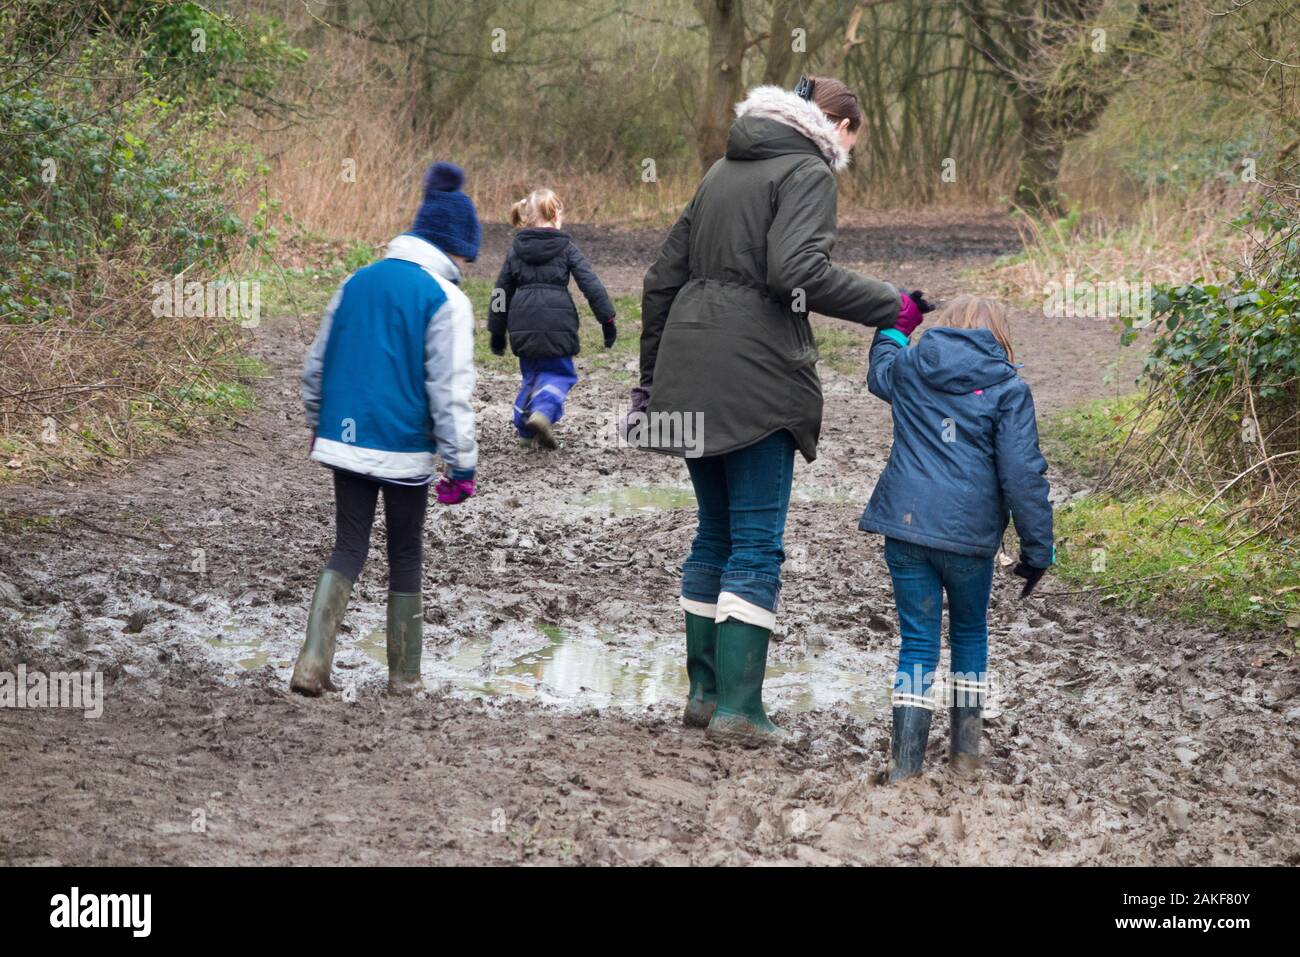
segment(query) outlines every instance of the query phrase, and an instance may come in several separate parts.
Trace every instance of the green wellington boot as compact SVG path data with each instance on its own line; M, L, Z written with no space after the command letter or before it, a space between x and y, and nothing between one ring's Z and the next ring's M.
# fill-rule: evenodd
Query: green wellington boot
M921 774L933 713L931 709L921 707L900 705L892 708L893 720L890 761L888 780L890 784Z
M525 426L531 431L538 445L544 449L555 450L558 446L552 430L552 423L542 412L532 412L525 422Z
M774 725L765 713L762 702L762 692L770 634L770 630L730 618L716 625L717 705L705 734L712 740L736 743L746 747L777 745L798 748L806 747L806 739Z
M716 708L717 700L716 647L717 637L717 625L713 619L685 612L687 655L687 670L689 681L688 699L683 714L683 723L689 727L706 728Z
M964 706L951 706L950 711L951 732L950 737L950 765L955 769L962 772L972 772L978 770L983 764L980 754L980 745L982 734L982 707Z
M290 686L292 691L315 697L327 690L336 690L330 679L330 675L335 648L337 632L345 612L353 583L333 569L325 569L320 575L310 608L306 638L293 670Z
M423 618L422 597L420 593L403 593L390 591L388 595L387 618L387 658L389 669L388 690L390 694L411 695L423 689L421 677L422 633Z

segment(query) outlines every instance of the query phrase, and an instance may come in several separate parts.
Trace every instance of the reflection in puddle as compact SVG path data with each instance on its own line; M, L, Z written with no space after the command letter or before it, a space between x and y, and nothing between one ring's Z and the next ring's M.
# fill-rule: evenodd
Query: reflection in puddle
M229 640L218 637L204 639L207 644L217 650L223 659L234 662L243 670L253 670L271 662L271 652L263 648L262 639ZM231 622L223 627L225 634L233 634L238 630Z
M555 705L640 708L660 703L676 704L684 701L689 685L681 639L677 636L630 644L608 633L580 634L546 624L539 629L545 641L539 648L514 656L494 654L490 638L464 642L443 658L426 652L422 672L427 686L449 685L454 694L530 697ZM823 658L812 657L790 664L775 662L768 666L764 697L771 712L795 712L838 707L863 717L884 712L890 698L887 685L869 677L876 669L839 667ZM376 630L359 643L366 654L380 664L386 664L384 633Z
M488 636L425 648L421 672L427 688L443 688L457 696L518 697L560 707L640 709L657 704L675 706L684 701L688 688L682 636L624 636L583 628L566 629L547 624L499 629ZM837 708L863 717L883 715L888 708L888 682L880 676L893 672L882 648L878 660L859 649L847 649L794 659L775 645L765 681L764 700L773 714ZM203 639L231 673L270 665L287 673L298 648L298 639L278 645L252 629L223 627L220 635ZM335 679L342 685L386 675L387 662L385 630L380 628L339 636Z
M696 505L693 489L687 485L640 485L595 492L574 500L573 505L585 508L603 508L618 514L668 511L685 508L695 509ZM843 486L800 486L796 484L791 493L792 501L799 503L865 503L871 491Z
M604 507L616 513L649 512L666 511L681 508L695 508L696 502L692 488L688 486L662 485L644 485L619 488L589 494L578 499L573 503L581 507Z
M853 503L865 505L870 496L871 488L864 489L842 486L829 486L801 487L797 485L792 490L792 501L800 503Z

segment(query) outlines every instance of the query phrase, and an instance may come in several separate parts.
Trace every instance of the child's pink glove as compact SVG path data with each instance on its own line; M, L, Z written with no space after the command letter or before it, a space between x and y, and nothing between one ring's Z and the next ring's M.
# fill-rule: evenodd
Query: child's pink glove
M893 328L910 338L911 334L923 322L923 316L921 308L911 294L903 292L900 297L901 301L899 313Z
M474 479L455 479L444 477L438 481L436 487L437 499L440 504L449 505L457 504L475 495L476 491L476 484Z

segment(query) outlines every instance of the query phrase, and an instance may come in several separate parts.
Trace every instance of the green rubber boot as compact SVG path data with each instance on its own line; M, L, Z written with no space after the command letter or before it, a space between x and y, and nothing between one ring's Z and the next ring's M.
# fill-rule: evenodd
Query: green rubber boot
M892 784L908 778L918 776L921 772L933 714L932 710L923 707L898 705L892 708L893 718L890 763L887 781Z
M389 591L388 595L387 618L387 658L389 669L388 690L390 694L411 695L423 689L420 667L421 663L423 614L421 594Z
M688 699L683 714L683 723L689 727L706 728L718 704L716 663L717 625L713 619L685 612L687 655L687 670L689 681Z
M331 668L335 649L337 632L345 612L353 583L333 569L325 569L319 577L310 608L306 638L293 670L290 686L292 691L311 696L318 696L324 691L337 690L330 679Z
M729 618L716 625L717 642L716 663L718 695L716 708L705 732L710 739L750 747L780 745L796 748L806 747L807 742L802 737L777 727L768 718L762 704L762 692L770 634L768 629Z

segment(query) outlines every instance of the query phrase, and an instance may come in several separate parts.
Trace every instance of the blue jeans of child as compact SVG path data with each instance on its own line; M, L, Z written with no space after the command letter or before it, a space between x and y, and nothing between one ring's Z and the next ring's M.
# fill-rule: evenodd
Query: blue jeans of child
M531 412L542 412L551 423L558 422L563 413L565 400L568 393L578 380L572 357L556 357L541 359L520 357L519 361L522 383L514 405L514 424L520 436L527 437L532 434L524 424Z
M925 701L933 684L940 657L942 611L945 592L948 600L952 674L955 690L973 697L955 703L979 705L987 692L988 612L993 572L993 559L964 555L886 537L885 558L892 578L899 621L901 643L894 687L894 704L930 706L934 703Z
M775 611L780 589L780 570L785 558L783 537L792 485L795 442L789 431L781 430L751 446L722 455L686 459L698 506L698 527L689 556L683 566L682 597L714 605L723 590L769 612Z

